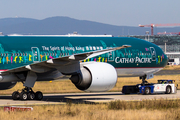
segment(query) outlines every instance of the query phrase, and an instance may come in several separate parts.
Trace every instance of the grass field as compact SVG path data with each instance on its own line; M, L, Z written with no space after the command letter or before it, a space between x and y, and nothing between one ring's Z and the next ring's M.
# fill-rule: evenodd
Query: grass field
M178 100L171 101L161 99L163 100L147 100L136 102L115 101L107 104L73 104L69 103L66 105L60 105L38 106L33 106L34 111L26 111L4 112L2 107L1 109L0 107L0 120L73 120L125 120L142 120L140 119L152 120L156 119L157 120L171 120L180 119L180 101Z
M58 80L60 81L56 81L48 82L50 81L42 82L36 82L34 87L33 90L36 91L42 91L44 93L67 93L80 92L84 92L79 90L78 90L70 80ZM140 81L138 77L121 77L123 78L118 78L118 80L115 86L111 91L115 92L116 91L122 91L122 86L127 85L133 85L141 83L141 79ZM156 83L158 79L171 79L176 80L175 84L180 84L180 75L164 75L160 76L154 76L154 78L147 81L150 83ZM23 84L19 82L19 83L15 84L17 85L11 89L7 90L1 90L0 92L1 96L3 94L12 94L12 92L23 88ZM180 89L180 86L178 86L178 89Z
M169 65L165 66L166 67L162 70L180 70L180 65Z

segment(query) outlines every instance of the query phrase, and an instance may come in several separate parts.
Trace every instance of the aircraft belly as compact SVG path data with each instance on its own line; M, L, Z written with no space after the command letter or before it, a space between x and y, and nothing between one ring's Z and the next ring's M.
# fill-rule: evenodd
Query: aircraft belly
M116 68L117 73L119 77L131 77L142 76L149 73L155 73L162 69L163 68Z

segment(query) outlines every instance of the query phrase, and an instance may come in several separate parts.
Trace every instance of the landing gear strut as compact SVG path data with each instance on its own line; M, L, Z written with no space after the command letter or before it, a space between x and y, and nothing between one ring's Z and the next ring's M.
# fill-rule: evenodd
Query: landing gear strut
M23 88L21 92L15 91L12 93L12 99L15 100L20 100L18 99L23 100L42 100L43 96L42 92L38 91L36 93L31 89L33 88L25 87L24 90Z
M145 80L147 76L145 75L138 78L142 79L142 83L141 83L144 87L145 83L149 83Z
M149 83L145 80L147 76L148 75L143 75L145 76L141 76L140 79L142 79L142 84L141 82L142 86L145 86L145 84ZM145 87L144 91L143 89L143 94L147 95L151 93L151 89L149 87Z
M32 90L32 86L33 87L35 83L37 78L37 74L36 73L32 71L28 71L27 74L26 79L25 77L25 81L22 80L23 86L25 86L25 88L20 91L22 92L14 91L12 94L12 99L15 100L20 100L18 99L23 100L36 100L34 99L38 100L42 100L43 96L42 92L38 91L36 93ZM19 78L21 77L21 73L19 76L17 73L17 77Z

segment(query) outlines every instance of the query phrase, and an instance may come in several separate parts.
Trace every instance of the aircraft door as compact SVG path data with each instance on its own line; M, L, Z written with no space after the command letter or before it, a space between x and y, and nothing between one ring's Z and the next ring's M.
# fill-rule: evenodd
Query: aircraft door
M39 48L35 47L30 48L32 49L32 54L33 62L39 62L40 60L40 53Z
M150 47L152 59L152 61L156 61L156 52L154 47Z
M108 61L114 61L114 51L110 52L108 54Z

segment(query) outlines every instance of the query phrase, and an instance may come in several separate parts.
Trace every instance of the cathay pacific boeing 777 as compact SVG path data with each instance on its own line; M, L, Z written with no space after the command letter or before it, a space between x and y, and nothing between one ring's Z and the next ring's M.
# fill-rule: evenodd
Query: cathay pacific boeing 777
M44 97L41 91L35 92L32 89L36 81L47 81L60 79L61 77L66 75L71 76L70 79L72 82L78 89L89 92L96 92L107 91L113 88L117 81L117 76L121 77L138 76L144 80L152 77L154 73L160 70L166 65L168 60L161 48L154 44L141 39L120 37L92 36L79 36L41 35L33 35L29 36L23 35L24 36L19 35L15 36L0 36L0 90L9 89L13 87L17 82L22 82L24 87L21 91L17 91L13 92L12 97L15 100L19 99L22 100L30 99L31 100L36 99L40 100Z

